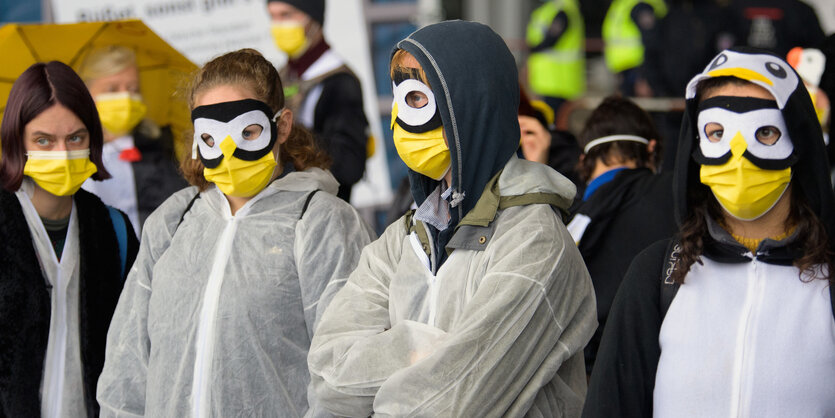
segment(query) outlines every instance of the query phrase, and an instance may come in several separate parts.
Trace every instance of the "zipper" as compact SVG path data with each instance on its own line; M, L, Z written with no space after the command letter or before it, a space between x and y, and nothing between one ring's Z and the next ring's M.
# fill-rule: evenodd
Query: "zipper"
M212 366L215 338L217 309L219 304L220 291L224 277L224 274L232 248L232 244L237 227L236 217L230 217L219 241L207 284L204 292L197 337L191 398L192 406L192 416L196 418L207 416L209 409L209 384L212 371Z
M438 293L437 276L431 274L428 280L428 284L430 292L430 301L429 310L428 325L435 327Z
M749 346L753 346L752 341L753 337L752 332L755 318L759 308L764 286L759 274L759 261L754 257L751 262L751 267L749 271L745 300L737 332L737 337L731 393L731 403L729 411L731 417L738 417L745 416L745 411L747 407L743 401L745 381L747 380L746 372L751 367L746 367L750 360Z
M54 365L45 365L52 368L50 382L44 382L44 387L48 387L52 398L47 403L49 410L44 412L44 416L60 418L62 414L63 390L64 386L67 349L68 321L67 303L68 285L75 267L74 266L67 272L70 276L64 274L66 265L59 260L54 250L50 244L49 251L50 261L55 267L56 277L53 287L56 306L55 324L56 330L55 336L56 340L51 353L47 353L47 358L54 360ZM76 245L75 235L78 231L70 228L76 217L75 203L73 202L62 254L62 260L70 261L70 247ZM39 223L38 235L47 242L51 242L43 224ZM42 273L47 278L45 266L41 265ZM32 205L32 213L37 213ZM53 322L50 318L50 328Z

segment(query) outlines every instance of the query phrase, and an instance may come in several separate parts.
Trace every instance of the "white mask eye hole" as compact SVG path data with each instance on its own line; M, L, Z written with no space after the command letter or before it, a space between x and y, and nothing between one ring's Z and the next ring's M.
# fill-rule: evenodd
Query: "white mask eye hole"
M422 108L428 105L429 101L428 97L423 93L419 91L412 91L406 94L405 101L408 106L413 108L418 109Z
M418 80L412 79L407 79L394 87L394 103L398 108L397 118L407 125L415 127L423 125L430 121L436 113L437 105L433 94L430 88Z
M781 131L777 127L773 126L762 126L756 130L755 135L758 142L764 145L771 146L775 144L779 140L781 136Z
M250 141L258 139L263 131L263 126L256 124L250 124L243 130L241 135L244 140Z
M718 123L714 122L710 122L705 125L704 132L707 139L712 143L717 143L721 141L724 133L724 129L722 125Z
M202 133L200 137L205 144L209 147L214 147L215 142L212 136L206 133Z

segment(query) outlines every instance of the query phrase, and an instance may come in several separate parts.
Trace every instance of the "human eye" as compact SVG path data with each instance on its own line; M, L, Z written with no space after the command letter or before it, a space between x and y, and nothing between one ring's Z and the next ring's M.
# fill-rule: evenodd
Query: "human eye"
M212 136L206 133L202 133L200 137L204 142L207 146L212 147L214 146L214 140Z
M74 135L69 138L68 137L68 142L76 144L82 142L84 138L80 135Z
M405 100L407 105L413 108L417 109L422 108L428 104L428 97L423 93L419 91L411 91L406 95Z
M774 145L778 141L781 136L781 133L779 129L773 126L764 126L757 129L755 134L757 141L765 145Z
M38 137L40 138L36 138L34 142L39 146L44 147L49 146L50 142L48 138L42 137Z
M259 125L255 124L251 124L242 131L242 135L243 139L248 140L254 140L260 137L260 135L263 131L263 127Z
M705 130L705 134L708 140L713 143L720 142L724 133L724 129L722 125L718 123L712 122L706 125L704 129Z

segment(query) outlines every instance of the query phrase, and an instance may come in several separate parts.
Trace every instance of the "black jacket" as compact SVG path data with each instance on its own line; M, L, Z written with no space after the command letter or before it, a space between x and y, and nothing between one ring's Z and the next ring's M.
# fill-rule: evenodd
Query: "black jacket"
M179 171L177 160L174 153L172 135L169 127L163 128L160 138L150 138L137 131L133 132L135 147L140 151L142 159L132 163L136 190L137 204L140 227L151 213L172 194L188 186L188 184Z
M579 206L575 214L588 216L591 220L578 245L592 279L597 299L598 320L599 326L585 351L587 373L591 373L602 334L616 293L631 262L644 248L661 239L669 238L677 232L672 199L672 175L668 173L654 175L648 168L622 170L610 182L603 185L586 201Z
M27 223L17 197L12 193L0 190L0 306L0 417L40 417L40 389L48 340L51 303L47 280L42 273ZM97 380L103 366L107 331L123 285L119 247L107 208L97 197L80 189L74 196L79 229L80 254L79 313L80 348L85 401L89 418L98 416L99 408L95 398ZM138 250L138 242L133 234L128 217L122 214L128 229L126 272L130 269Z
M364 173L366 160L367 134L368 123L364 114L362 92L360 82L352 73L340 72L322 80L322 92L314 111L314 121L312 129L318 143L334 159L330 170L340 184L337 196L349 202L353 185L361 179Z

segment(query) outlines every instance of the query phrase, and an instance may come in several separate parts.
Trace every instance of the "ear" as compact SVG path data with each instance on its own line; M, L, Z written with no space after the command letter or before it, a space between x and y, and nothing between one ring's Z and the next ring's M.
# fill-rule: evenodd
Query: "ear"
M655 152L655 149L657 144L657 140L655 139L650 139L647 145L648 152L651 154Z
M579 155L578 163L582 164L587 154L583 153Z
M282 145L288 138L292 128L293 124L293 113L289 108L285 108L282 112L276 124L278 129L277 136L277 142Z

